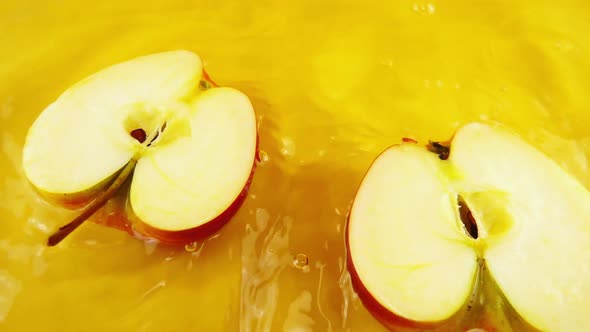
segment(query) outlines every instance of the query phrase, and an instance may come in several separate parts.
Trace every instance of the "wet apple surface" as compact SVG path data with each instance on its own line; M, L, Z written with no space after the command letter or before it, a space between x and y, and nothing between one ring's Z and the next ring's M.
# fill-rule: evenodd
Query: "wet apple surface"
M369 307L378 307L378 316L390 316L390 320L409 320L408 324L441 324L460 312L466 303L471 307L474 300L487 301L479 292L484 267L490 274L489 282L495 282L523 320L543 331L581 331L590 329L590 320L585 313L590 302L590 269L577 261L590 261L590 222L590 192L548 157L508 129L493 123L471 123L459 128L448 147L434 141L425 148L414 143L391 146L376 159L363 179L352 206L346 233L349 267L360 296ZM464 328L458 324L453 329Z
M257 127L253 108L247 96L235 89L211 86L206 80L201 60L197 54L183 49L141 56L106 68L72 85L38 115L28 131L23 149L23 167L25 175L33 187L44 196L61 197L66 201L79 201L78 195L89 198L88 192L98 192L73 220L62 227L49 237L48 246L55 246L88 219L120 190L129 179L128 197L129 207L124 213L135 216L127 221L136 231L145 230L142 235L152 237L161 243L184 245L210 235L230 219L242 203L254 171L254 162L257 151Z
M590 37L579 31L589 31L589 10L583 1L492 1L476 4L466 1L267 2L255 5L241 1L209 2L100 1L81 5L79 1L29 2L0 0L0 28L3 32L0 59L0 319L1 331L187 331L386 331L386 327L361 300L348 273L345 239L346 223L354 196L373 160L388 147L405 137L423 146L430 141L446 143L461 126L478 121L496 121L508 127L552 159L588 189L590 185L587 88L590 84ZM102 69L140 56L183 49L199 55L207 72L219 86L235 88L248 96L255 111L259 136L258 162L246 196L231 221L208 237L179 248L137 239L104 223L134 231L126 222L130 181L92 217L56 247L46 247L50 234L80 212L52 204L61 197L42 198L28 182L21 163L27 131L41 112L71 86ZM496 285L501 276L485 263L482 268L474 261L483 296L473 299L470 291L456 313L430 331L453 331L452 324L489 331L535 331L520 317L523 310ZM485 196L461 195L474 215ZM424 331L424 325L393 324L392 330L409 332ZM129 134L139 127L131 120L123 126L129 141L141 142ZM151 200L159 197L155 188L149 185L140 189L149 192ZM70 204L78 206L97 193L93 192ZM478 241L489 229L478 223ZM479 153L495 154L486 143ZM548 293L552 303L567 299ZM78 174L72 163L63 172ZM82 123L84 119L69 118L69 124ZM114 178L110 178L98 186L103 190ZM530 285L543 272L535 270ZM113 171L124 165L113 163ZM584 255L568 252L573 258Z

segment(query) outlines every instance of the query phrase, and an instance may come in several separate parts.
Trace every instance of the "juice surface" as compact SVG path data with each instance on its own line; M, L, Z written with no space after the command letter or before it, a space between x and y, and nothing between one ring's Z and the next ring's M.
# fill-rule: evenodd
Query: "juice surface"
M0 2L0 207L0 331L384 331L383 327L369 314L351 288L345 265L344 231L348 209L364 173L380 151L408 136L420 142L447 140L460 125L475 120L496 120L513 128L589 186L590 73L590 6L584 1L302 1L92 1L28 1L6 0ZM232 221L211 239L183 248L171 248L137 240L117 230L87 222L59 247L47 248L44 244L49 233L70 219L74 212L48 205L37 197L22 174L21 152L27 130L38 114L68 86L109 65L138 56L173 49L188 49L202 56L207 72L218 84L237 88L249 95L259 117L261 158L247 200Z

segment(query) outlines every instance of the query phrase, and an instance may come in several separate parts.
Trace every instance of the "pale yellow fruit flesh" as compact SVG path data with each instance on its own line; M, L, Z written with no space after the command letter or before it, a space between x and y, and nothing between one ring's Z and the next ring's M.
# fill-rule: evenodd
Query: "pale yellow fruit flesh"
M464 303L472 286L476 255L481 257L503 293L518 314L534 327L544 331L590 331L590 221L590 192L548 157L505 128L490 124L472 123L461 128L452 140L450 158L445 161L419 147L406 145L397 146L388 150L376 160L363 181L352 208L349 227L350 251L355 268L366 289L386 308L398 315L415 321L430 322L450 317ZM476 219L479 235L476 240L470 238L465 232L452 200L457 194L464 198Z
M111 176L131 159L143 147L129 135L131 125L143 125L134 112L149 112L150 116L142 116L149 126L154 126L154 121L170 116L169 103L182 103L194 90L200 79L202 71L201 61L197 55L187 51L172 51L137 58L102 70L71 87L41 113L29 130L23 152L23 166L26 176L35 187L45 193L62 195L79 193L87 191Z
M496 239L490 234L484 256L490 272L509 301L519 314L536 328L546 331L590 331L590 192L549 158L523 141L517 136L499 128L481 124L472 124L461 129L453 140L450 160L455 166L470 190L475 191L498 191L506 193L507 199L504 215L511 216L512 225L507 232L503 233ZM478 221L485 228L492 228L498 220L483 218Z
M253 108L248 98L239 91L229 88L212 88L199 95L190 107L190 136L176 139L169 142L158 142L154 147L147 150L137 165L131 186L130 199L132 208L137 217L145 223L160 230L175 231L193 228L212 220L230 207L244 188L249 178L254 163L257 135L256 121ZM161 138L165 140L170 129L167 128Z
M457 223L457 197L453 194L437 156L421 147L405 144L387 149L373 164L363 180L356 197L351 211L348 232L350 253L355 269L366 288L381 305L393 313L410 320L432 322L446 319L459 310L470 294L477 265L477 257L472 247Z

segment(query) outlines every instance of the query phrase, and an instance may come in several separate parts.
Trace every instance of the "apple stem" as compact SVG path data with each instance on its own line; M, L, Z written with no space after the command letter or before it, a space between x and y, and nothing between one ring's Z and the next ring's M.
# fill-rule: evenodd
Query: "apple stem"
M480 293L482 287L485 262L483 258L478 257L477 260L477 268L476 273L473 290L469 300L468 307L468 311L470 311L476 303L477 297Z
M428 150L438 155L441 160L445 160L448 159L450 152L450 146L443 143L430 141L427 147Z
M47 246L54 246L58 244L66 237L81 225L85 221L89 218L99 209L112 197L132 173L137 163L137 158L134 157L127 163L116 178L108 188L97 197L94 201L84 208L80 214L69 223L61 227L54 234L50 236L47 242Z

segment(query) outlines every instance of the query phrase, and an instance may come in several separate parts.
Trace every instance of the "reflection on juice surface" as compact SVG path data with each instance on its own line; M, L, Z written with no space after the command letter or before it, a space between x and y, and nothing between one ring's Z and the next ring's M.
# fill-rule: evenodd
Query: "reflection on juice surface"
M590 147L586 127L590 120L586 90L590 83L588 58L590 45L588 13L583 1L553 3L542 1L484 1L475 5L469 1L336 1L251 4L246 1L203 1L194 4L173 0L162 5L144 1L106 1L83 4L67 0L57 5L39 1L34 3L9 0L0 4L0 24L2 51L0 58L0 263L0 331L176 331L192 329L206 331L383 331L383 327L367 312L351 288L346 270L343 232L350 203L366 169L381 150L407 136L422 142L448 139L460 124L485 118L506 123L549 154L588 187L589 183L587 160ZM219 84L240 89L251 97L259 118L261 158L248 197L234 219L213 238L186 248L176 249L134 239L117 230L87 222L62 245L48 249L44 245L48 234L71 217L73 213L40 202L23 177L20 161L26 130L38 114L71 84L108 65L140 55L178 48L199 52L211 77ZM472 328L488 324L477 321Z

